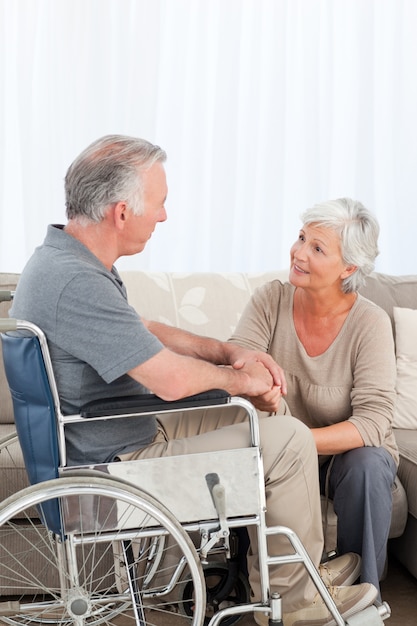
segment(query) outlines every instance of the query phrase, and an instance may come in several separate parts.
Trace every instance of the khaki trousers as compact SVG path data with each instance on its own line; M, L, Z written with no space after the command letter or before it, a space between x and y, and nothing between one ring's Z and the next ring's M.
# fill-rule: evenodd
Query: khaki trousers
M318 476L317 451L310 430L301 422L289 415L276 415L269 417L262 417L259 422L263 464L265 473L266 519L268 526L283 525L292 529L300 538L317 568L323 552L323 537ZM249 445L249 428L242 411L233 407L216 410L158 416L159 430L154 442L146 448L120 456L121 460L148 458L195 453L243 447ZM282 594L284 612L292 611L310 603L316 594L316 589L302 563L270 567L271 590ZM255 601L261 598L258 564L258 549L255 530L252 526L249 530L250 544L248 559L249 579ZM268 538L268 550L270 555L288 554L289 542L281 536Z

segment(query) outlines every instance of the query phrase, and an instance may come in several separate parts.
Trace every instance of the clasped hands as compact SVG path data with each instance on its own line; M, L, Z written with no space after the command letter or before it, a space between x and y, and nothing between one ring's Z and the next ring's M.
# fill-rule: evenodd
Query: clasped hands
M278 410L282 396L287 393L287 386L285 376L283 370L269 354L259 351L240 348L235 351L231 364L234 369L244 370L250 376L252 384L247 396L258 410L273 413Z

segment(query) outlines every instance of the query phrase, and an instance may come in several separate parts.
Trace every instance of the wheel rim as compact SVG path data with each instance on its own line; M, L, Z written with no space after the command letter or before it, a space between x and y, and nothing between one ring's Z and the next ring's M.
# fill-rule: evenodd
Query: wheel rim
M0 508L0 527L2 546L9 545L15 533L22 540L22 528L26 523L27 545L37 552L39 560L37 569L30 569L21 552L17 558L6 546L1 554L3 572L7 572L10 582L10 591L21 585L18 610L12 605L0 604L0 621L13 626L34 623L88 625L113 624L120 613L135 624L134 610L147 612L143 623L164 623L163 616L177 610L174 600L177 584L175 573L179 554L184 561L183 567L200 593L197 610L185 623L200 626L204 618L205 591L201 566L193 545L174 517L151 497L129 485L105 478L81 478L63 478L31 487L6 500ZM34 507L42 508L44 504L58 499L62 508L71 509L68 519L70 529L64 541L56 540L33 516ZM150 544L162 529L170 541L162 553L151 556ZM130 543L134 546L132 561L128 561L118 553L115 547ZM48 567L58 579L52 586L44 582L48 577ZM139 591L135 595L129 587L133 580ZM81 524L77 532L72 532L71 525ZM153 567L155 557L161 562L161 567ZM94 515L87 516L85 508L93 511ZM30 595L31 602L25 602L24 595ZM171 591L167 582L174 580ZM126 571L132 572L130 579ZM94 523L97 529L90 528Z

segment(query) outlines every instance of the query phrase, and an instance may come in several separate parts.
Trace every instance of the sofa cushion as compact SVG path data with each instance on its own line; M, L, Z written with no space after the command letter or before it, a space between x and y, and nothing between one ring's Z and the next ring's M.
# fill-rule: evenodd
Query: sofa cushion
M360 293L365 297L377 304L387 312L391 319L394 325L393 311L394 307L401 307L417 309L417 275L412 275L394 276L375 272L366 278L365 285L360 289Z
M9 436L15 432L14 424L0 424L0 473L1 477L0 484L0 503L19 490L24 488L29 485L27 474L24 464L22 452L18 441L9 444L8 440ZM3 441L5 448L2 447Z
M1 342L0 343L0 410L0 424L10 424L14 422L14 416L12 402L5 373L4 371L2 351Z
M10 392L9 391L3 365L1 342L0 343L0 424L9 424L14 422L13 410ZM17 285L19 274L14 274L0 273L0 290L9 290L14 291ZM9 302L0 302L0 318L7 318L11 303Z
M397 379L396 388L396 404L393 424L395 427L408 429L417 429L417 317L417 310L406 308L393 307L394 317L396 345Z
M417 482L416 478L417 474L417 430L401 429L395 429L395 435L400 454L400 462L398 471L398 475L407 493L409 513L417 519Z
M169 324L200 335L215 337L220 340L227 340L234 331L240 315L254 290L265 282L278 278L285 281L289 271L258 273L260 274L203 272L190 274L182 273L125 271L120 274L127 288L129 303L145 318Z

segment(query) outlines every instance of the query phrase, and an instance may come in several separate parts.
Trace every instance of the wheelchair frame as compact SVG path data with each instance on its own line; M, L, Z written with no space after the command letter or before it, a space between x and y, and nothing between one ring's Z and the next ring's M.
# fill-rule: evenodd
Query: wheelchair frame
M283 526L267 527L265 519L265 493L257 414L252 404L245 399L216 392L200 395L177 402L165 402L154 396L145 397L147 405L114 411L114 401L87 406L79 415L64 416L61 412L58 393L46 338L41 329L27 321L0 320L0 332L8 334L3 342L30 342L39 349L35 359L40 370L48 407L32 426L27 411L20 424L18 390L13 390L14 367L5 357L5 367L14 402L16 425L29 477L32 485L12 495L0 504L0 529L18 533L22 518L36 530L48 536L40 543L50 551L49 560L59 574L60 581L52 590L45 586L41 599L30 597L36 572L21 575L23 582L27 578L27 590L21 589L21 599L7 599L0 603L0 622L14 626L29 623L53 623L78 626L114 623L118 615L128 617L139 626L150 626L159 610L163 620L174 606L174 615L193 626L227 624L247 613L260 612L269 614L271 626L283 625L281 598L270 591L269 570L270 565L300 563L304 565L338 626L381 623L390 616L389 606L370 607L344 621L302 543L292 530ZM66 468L65 425L91 419L96 421L121 417L218 408L241 407L247 412L251 444L248 448L189 455ZM255 525L257 532L262 601L255 603L233 604L228 597L213 615L206 616L206 583L202 566L212 555L231 558L230 538L233 529ZM291 549L288 554L274 557L268 554L267 537L277 533L286 536ZM113 563L96 585L94 567L103 563L94 554L102 547L112 550ZM174 489L180 475L188 485L187 498L179 498ZM175 560L167 578L164 572L170 557L171 544L175 546ZM39 469L38 455L49 456L53 463ZM45 419L49 422L40 441L39 433L33 433ZM163 477L175 477L174 483L169 487ZM10 299L12 294L0 294L1 299ZM189 536L199 536L195 546ZM13 560L11 556L10 573L13 577ZM39 526L36 511L44 524ZM147 610L153 615L148 622ZM115 580L109 580L109 570ZM106 583L115 591L109 592Z

